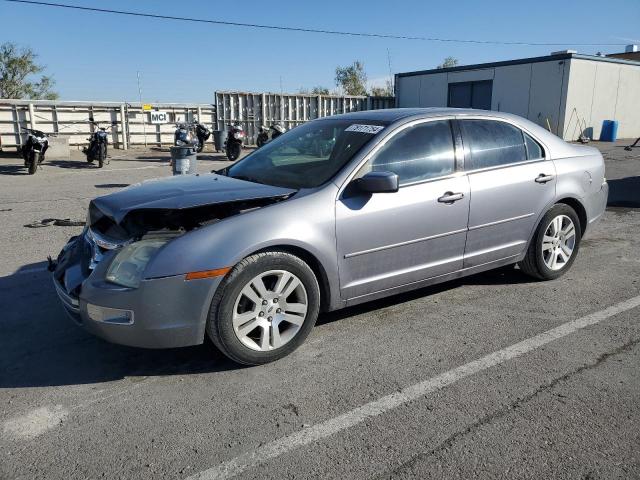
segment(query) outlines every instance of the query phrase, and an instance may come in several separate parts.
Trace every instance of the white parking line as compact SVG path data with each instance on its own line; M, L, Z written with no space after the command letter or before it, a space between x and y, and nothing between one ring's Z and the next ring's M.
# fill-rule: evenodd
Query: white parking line
M369 418L376 417L431 393L442 389L462 379L525 354L586 327L593 325L620 313L640 306L640 295L605 309L566 323L540 334L487 355L481 358L443 373L437 376L413 385L363 405L343 414L268 443L258 448L189 477L187 480L201 480L226 479L239 474L248 469L298 448L324 439L363 422Z

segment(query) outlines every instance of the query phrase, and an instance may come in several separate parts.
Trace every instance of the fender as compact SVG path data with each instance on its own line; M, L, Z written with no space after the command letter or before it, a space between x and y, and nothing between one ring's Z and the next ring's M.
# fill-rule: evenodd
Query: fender
M244 258L258 251L274 247L292 247L305 250L319 262L326 274L331 297L328 302L331 306L340 302L336 297L339 293L335 231L335 209L331 207L337 193L337 187L330 183L319 189L300 193L290 199L255 210L233 216L203 228L191 231L171 241L149 263L145 271L145 278L156 278L186 274L192 272L220 269L234 266Z

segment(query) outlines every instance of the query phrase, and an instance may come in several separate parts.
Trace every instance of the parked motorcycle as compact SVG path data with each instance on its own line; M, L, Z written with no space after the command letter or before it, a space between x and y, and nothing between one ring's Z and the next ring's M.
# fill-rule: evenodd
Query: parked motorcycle
M202 152L206 141L211 135L211 131L207 127L197 122L195 124L195 131L198 142L197 148L197 152Z
M266 143L271 139L272 140L276 138L280 135L286 131L284 127L281 124L277 123L272 125L268 128L263 125L260 128L260 132L257 137L256 143L258 148L262 147Z
M192 146L198 140L194 138L192 129L189 124L185 123L177 123L174 135L174 145L179 146Z
M99 123L90 118L89 120L96 128L89 138L89 146L84 148L83 151L87 158L87 163L93 163L96 159L98 162L98 167L102 168L107 158L108 134L108 130L115 124L113 123L106 127L100 127Z
M36 173L37 168L45 159L45 153L49 145L49 141L47 136L44 132L37 130L25 128L22 129L28 133L27 142L23 145L21 150L24 161L24 166L28 168L28 173L32 175Z
M240 122L235 122L229 125L227 138L225 144L225 148L227 157L230 161L234 161L238 159L242 150L244 140L246 136L245 132Z

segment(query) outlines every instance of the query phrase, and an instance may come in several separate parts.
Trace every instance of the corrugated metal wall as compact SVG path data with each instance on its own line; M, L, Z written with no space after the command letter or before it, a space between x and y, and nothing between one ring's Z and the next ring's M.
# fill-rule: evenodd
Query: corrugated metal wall
M21 127L38 129L50 134L69 137L69 144L73 146L87 145L89 136L94 128L89 122L90 117L100 124L114 124L111 130L110 142L117 148L145 145L169 145L173 143L175 123L190 121L195 117L212 130L226 128L231 121L241 120L247 130L249 144L254 143L261 124L268 125L276 121L282 122L288 130L308 120L330 115L359 110L389 108L395 103L393 97L371 97L277 94L237 92L215 92L215 104L153 104L153 108L169 113L169 123L160 125L150 124L150 112L143 112L140 104L97 102L65 102L14 100L0 100L0 148L20 147L27 136L21 133Z
M260 93L224 91L226 92L216 92L217 130L225 129L231 122L240 121L247 132L249 143L254 143L261 125L269 125L276 122L282 123L287 130L307 121L331 115L355 111L390 108L394 107L395 97L339 96L329 95Z

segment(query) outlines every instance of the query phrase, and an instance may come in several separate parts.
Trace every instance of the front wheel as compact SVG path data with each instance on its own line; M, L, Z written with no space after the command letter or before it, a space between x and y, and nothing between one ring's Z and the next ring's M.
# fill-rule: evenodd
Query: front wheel
M320 304L320 292L317 280L311 268L298 257L282 251L270 251L249 256L234 267L218 288L211 305L207 326L207 333L215 345L227 356L239 364L256 365L271 362L288 355L304 342L316 322Z
M98 167L101 168L104 166L104 162L107 156L107 147L105 144L101 144L99 148L98 161Z
M31 176L32 175L36 173L39 162L39 154L36 152L32 150L33 151L29 152L28 159L28 172Z
M581 239L581 232L580 221L574 209L565 204L556 204L545 214L537 228L528 249L526 256L519 264L524 273L541 280L551 280L559 277L569 270L577 255Z
M228 158L230 161L234 161L238 159L241 153L242 145L239 143L231 143L227 145L227 149L226 153Z

